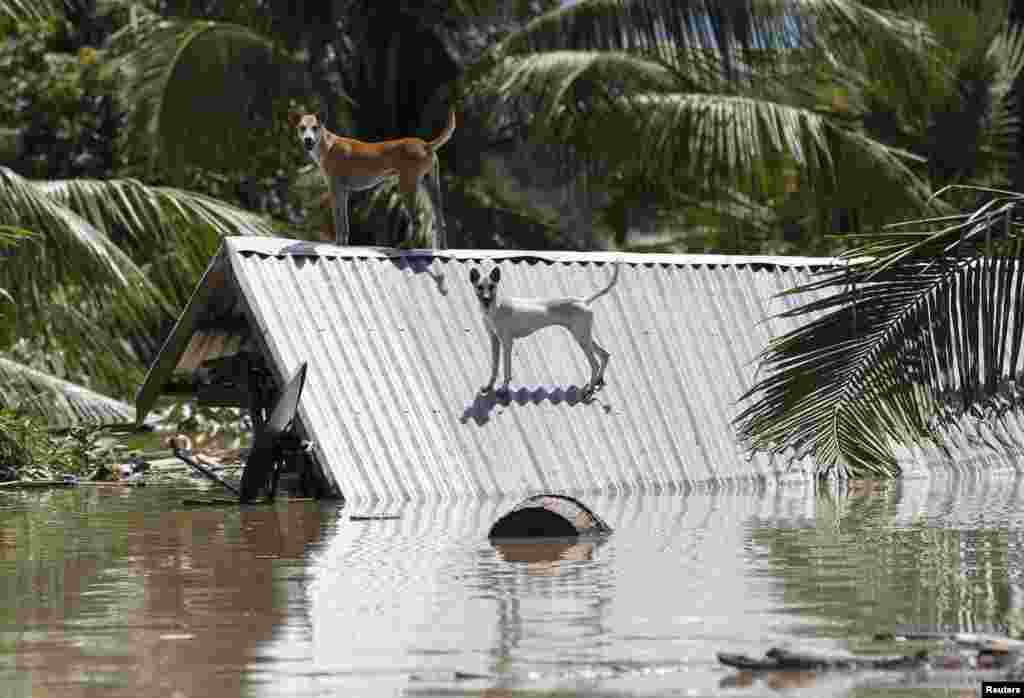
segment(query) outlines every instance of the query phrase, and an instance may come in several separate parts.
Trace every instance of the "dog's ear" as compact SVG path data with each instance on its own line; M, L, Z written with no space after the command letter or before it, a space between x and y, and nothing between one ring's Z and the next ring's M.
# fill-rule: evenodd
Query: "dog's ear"
M490 278L492 282L496 283L500 281L500 268L496 267L492 269L490 274Z
M301 119L301 113L293 110L288 113L288 122L291 127L296 127Z
M480 271L476 268L472 268L469 276L471 284L475 284L479 281L480 277Z

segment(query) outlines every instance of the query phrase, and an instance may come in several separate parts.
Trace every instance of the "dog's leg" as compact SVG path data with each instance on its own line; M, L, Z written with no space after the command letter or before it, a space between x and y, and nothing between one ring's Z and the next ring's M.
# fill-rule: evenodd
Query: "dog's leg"
M603 348L597 347L592 337L592 315L581 315L576 322L568 328L583 352L590 366L591 372L589 382L584 386L583 393L586 397L597 388L603 367L594 353L600 353L603 357L606 353Z
M326 211L326 217L325 226L320 232L320 237L322 242L330 242L330 240L336 240L336 227L334 223L333 200L332 195L328 190L321 195L320 203L320 207Z
M583 394L588 395L592 393L596 390L598 384L600 368L599 362L595 355L593 344L589 339L586 343L580 341L579 344L585 355L591 369L591 375L589 381L584 387Z
M336 236L336 244L348 246L349 238L349 223L347 213L349 192L340 186L335 186L333 191L334 205L334 217Z
M508 392L511 379L511 370L512 350L513 338L510 335L501 342L504 356L504 378L502 390L506 393Z
M415 235L420 232L417 213L417 181L418 177L414 174L406 174L404 173L400 175L398 188L410 220L410 228L413 231L402 246L405 247L412 247L415 243Z
M487 394L491 392L497 378L498 370L498 366L500 359L500 342L498 338L495 334L488 332L491 345L491 373L488 383L481 388L480 393Z

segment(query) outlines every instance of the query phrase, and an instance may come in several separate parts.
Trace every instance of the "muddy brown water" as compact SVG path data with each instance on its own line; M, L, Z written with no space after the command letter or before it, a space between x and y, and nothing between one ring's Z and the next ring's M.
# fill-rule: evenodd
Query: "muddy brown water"
M164 486L0 492L0 555L3 621L0 625L0 696L491 696L546 696L825 695L936 695L935 691L872 689L847 678L843 683L748 680L717 664L715 651L760 654L773 643L802 643L821 648L871 649L870 636L898 625L1021 631L1020 588L1024 546L1024 480L962 477L855 488L852 492L818 491L808 486L723 488L686 495L643 494L583 497L616 531L607 542L493 547L485 537L490 526L515 500L341 507L338 503L294 502L267 507L186 509L181 501L198 490ZM352 521L350 514L400 513L399 520ZM941 694L972 696L970 688Z

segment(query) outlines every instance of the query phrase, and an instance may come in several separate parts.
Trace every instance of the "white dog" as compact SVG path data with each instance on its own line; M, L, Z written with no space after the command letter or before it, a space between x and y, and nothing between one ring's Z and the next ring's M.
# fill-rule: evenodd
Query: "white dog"
M527 336L545 327L559 325L569 330L583 351L591 367L591 377L583 391L583 396L589 396L604 383L604 372L611 355L592 338L593 312L590 306L595 300L608 293L617 282L620 269L616 263L611 281L606 287L587 298L538 299L498 298L497 290L500 279L500 271L496 266L486 278L475 268L470 271L470 279L483 311L485 323L491 340L492 368L489 382L480 389L483 394L490 393L497 378L500 349L504 350L504 381L502 390L507 391L511 376L511 351L514 340Z

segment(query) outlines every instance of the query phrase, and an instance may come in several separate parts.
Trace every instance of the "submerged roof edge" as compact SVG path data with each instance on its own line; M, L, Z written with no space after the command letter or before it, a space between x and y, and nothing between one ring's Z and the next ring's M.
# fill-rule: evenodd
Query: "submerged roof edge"
M428 249L404 250L386 247L350 247L295 239L246 236L234 236L224 238L224 245L230 253L252 253L269 256L307 256L361 259L426 258L441 258L462 261L484 260L497 261L520 261L533 260L554 263L598 263L621 262L642 265L710 266L762 266L807 268L843 265L846 261L831 257L811 257L756 255L680 254L603 251L598 252L461 249L432 250Z
M137 425L145 419L176 366L189 342L195 328L196 320L212 292L223 285L227 268L225 257L225 245L222 241L221 247L211 260L184 310L167 336L136 395L135 405Z

